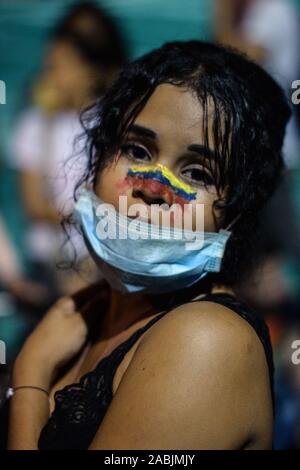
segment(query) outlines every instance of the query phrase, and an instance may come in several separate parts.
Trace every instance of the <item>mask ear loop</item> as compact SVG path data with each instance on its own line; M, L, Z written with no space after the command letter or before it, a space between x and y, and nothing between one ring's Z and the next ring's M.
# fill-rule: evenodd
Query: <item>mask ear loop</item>
M242 215L241 213L239 214L227 225L225 229L222 230L224 231L230 231L230 230L232 227L237 221L241 216Z
M83 194L87 192L95 193L94 192L92 183L88 183L84 182L77 190L78 194L78 198Z

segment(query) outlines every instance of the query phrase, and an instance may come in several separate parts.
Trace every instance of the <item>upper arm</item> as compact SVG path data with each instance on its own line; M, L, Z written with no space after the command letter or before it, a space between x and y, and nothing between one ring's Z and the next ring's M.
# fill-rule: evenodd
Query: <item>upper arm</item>
M257 417L254 404L263 400L261 383L266 380L264 356L260 342L252 328L244 321L224 307L206 302L201 302L201 308L199 303L182 306L170 313L149 329L142 339L123 377L99 429L91 445L90 449L222 449L239 448L250 437Z

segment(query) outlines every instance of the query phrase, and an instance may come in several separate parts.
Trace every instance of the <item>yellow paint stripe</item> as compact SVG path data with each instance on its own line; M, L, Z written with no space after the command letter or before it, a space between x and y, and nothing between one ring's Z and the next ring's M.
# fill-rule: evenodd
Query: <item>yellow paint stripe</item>
M190 186L187 184L179 180L174 174L174 173L165 166L161 164L156 164L158 165L144 165L146 166L133 165L129 168L134 172L148 173L151 172L156 171L160 171L170 182L173 187L180 189L184 191L189 194L195 194L196 191Z

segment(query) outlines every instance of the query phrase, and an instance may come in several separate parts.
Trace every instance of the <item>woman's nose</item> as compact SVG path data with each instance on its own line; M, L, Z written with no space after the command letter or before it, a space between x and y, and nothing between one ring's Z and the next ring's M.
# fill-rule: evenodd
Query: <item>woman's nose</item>
M144 203L148 205L155 204L160 204L158 205L164 204L171 205L172 201L170 195L166 189L162 188L160 183L156 184L154 181L147 185L147 187L143 186L139 188L133 188L132 193L133 198L137 198L142 199Z

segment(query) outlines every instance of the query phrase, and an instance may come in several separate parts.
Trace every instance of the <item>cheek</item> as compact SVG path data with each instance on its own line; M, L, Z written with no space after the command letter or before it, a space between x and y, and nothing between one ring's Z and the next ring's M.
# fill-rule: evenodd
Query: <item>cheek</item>
M203 227L204 227L204 231L208 232L212 232L216 231L216 226L213 214L213 203L216 198L216 195L208 194L206 190L202 190L198 192L196 201L192 204L192 208L193 214L193 229L197 228L196 218L202 215L204 216ZM196 210L196 204L204 204L202 210ZM199 226L201 227L201 223L197 225Z
M135 203L136 201L132 199L131 190L132 192L132 182L126 178L128 169L130 164L127 160L120 158L116 158L112 163L102 171L97 180L95 191L98 196L105 202L111 204L117 209L119 208L119 196L128 196L128 204ZM216 194L210 194L204 190L199 190L197 194L197 199L194 201L188 204L187 201L183 201L185 205L181 204L180 201L175 201L181 205L185 215L192 221L192 229L195 230L203 225L202 223L198 224L196 218L198 214L204 213L204 230L212 232L216 230L212 207L213 201L217 198ZM204 208L203 212L196 210L196 204L204 204ZM177 225L176 220L171 220L172 225Z
M197 199L190 203L185 202L180 212L178 212L174 222L174 226L181 227L185 227L194 231L196 230L198 231L215 232L216 228L215 221L213 215L213 201L217 198L209 195L204 191L199 191L197 195ZM181 219L183 214L183 220Z
M115 161L103 170L99 176L98 175L97 182L95 188L96 193L104 202L112 204L117 208L119 207L119 196L124 195L129 195L130 185L126 180L128 165L120 159Z

